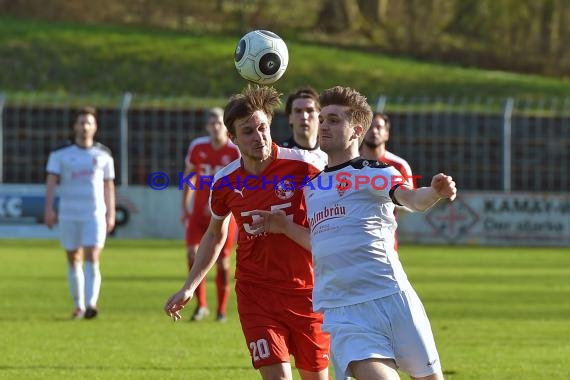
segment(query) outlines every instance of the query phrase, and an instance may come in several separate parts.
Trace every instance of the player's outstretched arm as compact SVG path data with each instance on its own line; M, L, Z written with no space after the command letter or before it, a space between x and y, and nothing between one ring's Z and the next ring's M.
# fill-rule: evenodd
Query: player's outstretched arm
M252 216L254 216L254 221L252 224L252 228L258 233L279 233L283 234L307 250L311 250L310 237L309 229L293 222L282 210L271 211L257 210L252 212Z
M453 201L456 197L457 191L455 183L450 175L448 176L442 173L439 173L432 178L431 185L430 187L423 187L415 190L402 186L398 187L394 192L394 195L397 201L408 208L414 211L425 211L431 207L441 199L447 198Z
M182 288L168 299L164 307L165 312L168 316L172 317L174 321L181 319L180 312L192 297L196 288L206 275L209 269L214 265L225 242L230 218L229 215L223 220L212 218L208 227L199 245L195 261Z

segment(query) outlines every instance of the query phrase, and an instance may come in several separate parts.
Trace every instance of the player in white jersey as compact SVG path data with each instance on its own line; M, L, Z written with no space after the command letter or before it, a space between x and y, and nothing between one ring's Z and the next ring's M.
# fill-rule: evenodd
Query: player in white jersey
M412 189L403 182L399 171L382 163L359 158L359 145L372 119L372 112L364 97L351 88L338 86L324 91L320 97L322 108L320 115L320 146L328 154L329 164L325 171L304 186L310 232L305 228L293 223L280 213L257 212L263 217L255 227L261 232L284 233L306 248L311 247L314 261L315 285L313 296L314 308L324 314L323 329L331 334L331 349L337 378L351 376L360 380L399 379L397 368L409 374L414 379L444 379L430 324L421 302L408 280L394 248L394 232L397 226L393 215L394 205L403 205L414 211L425 211L442 198L456 199L456 188L452 178L441 173L433 176L430 187Z
M109 149L93 140L97 129L95 109L87 107L79 111L74 124L74 143L55 150L50 153L47 165L46 194L44 221L50 229L59 222L61 244L67 254L68 266L68 280L75 307L72 317L76 319L85 318L90 319L96 317L98 312L97 305L101 283L101 276L99 266L100 255L105 243L107 233L113 230L115 222L114 162ZM59 204L57 214L54 207L55 190L59 182Z
M281 143L281 146L294 149L306 150L317 156L324 166L327 162L327 155L320 148L318 144L318 124L319 126L318 116L320 111L319 94L311 87L303 87L288 96L285 107L292 133L292 137Z

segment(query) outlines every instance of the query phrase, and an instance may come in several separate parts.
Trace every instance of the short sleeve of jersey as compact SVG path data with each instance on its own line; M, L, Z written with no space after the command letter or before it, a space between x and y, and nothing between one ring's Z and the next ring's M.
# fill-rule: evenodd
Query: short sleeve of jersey
M47 173L51 174L60 175L61 173L61 165L57 153L53 152L49 155L46 169Z
M401 173L396 169L392 165L382 169L371 169L368 171L369 181L368 185L371 192L376 196L382 198L387 198L391 202L392 202L391 198L389 194L391 190L395 189L397 186L402 184L403 180Z
M103 169L104 173L104 180L115 180L115 176L114 161L113 159L109 154L107 162Z
M196 158L194 153L195 151L195 144L190 144L185 160L186 165L191 165L196 166Z
M213 219L224 219L231 211L227 205L224 198L222 194L224 190L216 189L212 189L210 193L210 207Z
M298 150L302 157L302 160L307 163L309 167L308 172L309 170L309 177L313 177L320 173L323 170L327 163L327 160L317 153L312 151Z

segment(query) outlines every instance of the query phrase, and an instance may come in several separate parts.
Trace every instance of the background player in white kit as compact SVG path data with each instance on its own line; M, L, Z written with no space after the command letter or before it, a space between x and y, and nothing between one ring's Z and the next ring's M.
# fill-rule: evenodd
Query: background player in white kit
M365 98L353 89L344 87L334 87L323 92L320 97L321 106L319 135L321 149L327 153L330 165L305 188L305 200L307 204L310 236L306 228L293 223L280 213L258 212L264 218L258 223L259 232L283 233L306 248L311 248L314 262L315 284L313 295L314 309L324 313L323 330L331 333L331 349L337 379L351 376L360 380L399 379L397 368L411 375L413 379L444 379L430 324L422 304L408 280L394 248L394 232L396 225L393 213L395 205L403 205L414 211L425 211L443 197L452 200L456 197L455 184L450 176L438 174L432 178L431 186L414 190L391 179L400 177L400 173L395 169L382 163L359 158L358 148L371 122L372 112Z
M79 111L74 123L74 143L55 150L50 153L47 165L46 194L44 221L50 229L58 222L61 236L61 244L67 254L68 266L68 280L75 307L72 317L76 319L96 317L98 312L97 305L101 283L99 264L100 255L106 239L106 233L112 231L115 225L115 211L114 162L109 149L103 145L94 141L94 136L97 130L96 113L95 108L87 107ZM54 208L55 189L58 183L60 200L57 215ZM83 269L83 257L86 263Z

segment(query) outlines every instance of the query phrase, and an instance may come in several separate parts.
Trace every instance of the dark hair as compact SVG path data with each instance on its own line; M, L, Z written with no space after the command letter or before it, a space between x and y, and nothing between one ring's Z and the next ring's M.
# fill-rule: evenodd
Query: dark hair
M354 89L347 87L336 86L322 92L320 96L320 103L322 107L330 105L338 105L348 107L346 113L351 123L359 124L363 127L363 132L359 139L361 143L364 137L371 124L373 113L370 106L367 101L367 98Z
M215 107L208 109L204 112L203 117L205 125L206 124L211 120L209 119L215 118L217 119L222 118L223 120L223 109L220 107Z
M87 115L91 115L95 117L97 116L96 113L97 113L95 107L90 106L86 106L76 111L76 115L75 119L76 121L79 116Z
M385 125L387 129L390 129L391 124L390 119L387 115L381 112L374 112L373 117L371 121L379 117L385 121Z
M289 95L286 101L285 108L286 115L290 115L292 111L292 106L293 102L297 99L303 98L308 99L312 99L314 102L318 111L320 111L319 95L316 90L309 86L299 88L296 92L289 94Z
M225 107L224 112L224 123L231 134L235 136L235 129L234 122L238 119L252 115L256 111L263 111L268 117L270 123L272 119L275 111L279 107L281 103L280 99L281 95L275 88L271 87L255 85L248 85L241 93L233 95Z

